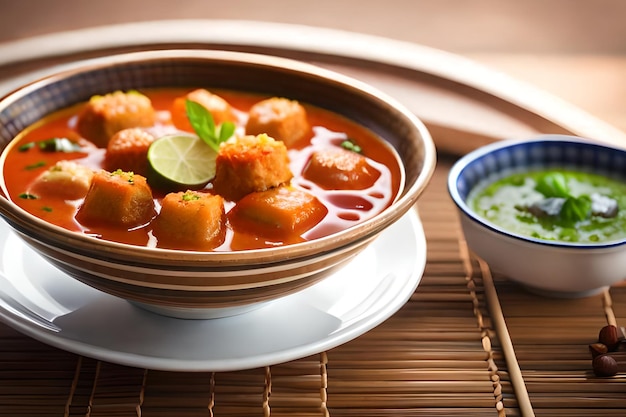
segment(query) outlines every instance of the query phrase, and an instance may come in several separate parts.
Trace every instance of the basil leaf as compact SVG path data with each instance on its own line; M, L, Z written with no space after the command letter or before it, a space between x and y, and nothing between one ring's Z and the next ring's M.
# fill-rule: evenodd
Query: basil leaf
M556 197L563 198L569 198L569 188L565 177L562 173L554 172L553 173L549 173L539 178L535 187L535 190L539 192L548 198Z
M234 123L226 122L216 126L213 118L211 114L205 107L198 103L190 100L186 100L186 113L191 125L196 133L200 138L217 152L220 144L230 138L234 133L236 128Z
M201 104L186 99L186 112L191 125L198 136L210 146L217 150L214 145L216 141L215 134L215 124L212 116Z
M219 131L219 137L220 143L225 141L232 137L235 131L235 125L232 123L222 123L218 129Z
M590 198L585 195L578 197L568 197L563 204L563 205L559 214L561 220L568 225L573 225L577 222L587 219L590 215L592 203Z

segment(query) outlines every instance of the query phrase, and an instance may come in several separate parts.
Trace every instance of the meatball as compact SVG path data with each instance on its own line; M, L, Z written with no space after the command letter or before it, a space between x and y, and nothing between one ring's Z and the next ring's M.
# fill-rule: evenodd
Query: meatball
M228 200L235 201L252 192L259 191L264 191L274 187L288 183L294 177L289 166L289 160L286 147L283 142L275 140L267 135L263 134L256 136L248 136L233 138L221 144L216 160L216 173L213 183L214 190Z
M249 111L249 118L245 128L246 134L255 135L265 133L277 140L283 141L287 147L292 147L301 139L307 136L310 132L310 128L304 107L296 101L276 97L264 100L253 105Z
M78 117L77 128L79 133L99 147L106 148L111 137L121 130L134 127L148 127L154 125L156 117L156 113L149 98L139 92L131 91L127 92L118 91L101 96L93 96Z
M336 147L314 152L303 172L303 177L325 189L346 189L359 190L371 187L377 180L380 176L380 172L369 164L366 157L355 152Z
M148 169L147 153L148 149L155 138L152 134L141 128L129 128L117 132L110 140L107 146L104 162L105 169L112 172L119 169L123 171L131 172L142 175L147 175Z

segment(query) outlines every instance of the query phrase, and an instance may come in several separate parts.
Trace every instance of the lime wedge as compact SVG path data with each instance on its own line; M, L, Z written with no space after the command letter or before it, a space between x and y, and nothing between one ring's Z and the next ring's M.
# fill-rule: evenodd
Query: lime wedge
M178 188L196 188L206 185L215 175L216 152L201 139L195 135L175 134L161 137L153 142L148 149L147 156L150 168L149 180L156 185Z

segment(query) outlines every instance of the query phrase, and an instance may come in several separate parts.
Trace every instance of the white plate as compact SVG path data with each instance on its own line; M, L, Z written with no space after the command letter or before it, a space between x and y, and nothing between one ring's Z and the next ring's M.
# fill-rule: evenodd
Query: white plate
M300 292L264 305L257 309L236 316L205 320L188 320L165 317L143 310L122 299L100 292L73 279L53 267L21 241L5 222L0 222L0 319L21 332L53 346L82 355L124 365L164 370L193 371L226 371L246 369L286 362L324 351L353 339L373 328L389 317L405 304L420 282L426 264L426 243L422 225L416 210L411 210L336 274Z

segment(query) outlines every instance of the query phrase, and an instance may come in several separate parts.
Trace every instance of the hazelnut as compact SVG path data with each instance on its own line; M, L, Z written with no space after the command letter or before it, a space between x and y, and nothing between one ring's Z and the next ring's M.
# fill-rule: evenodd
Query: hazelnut
M619 347L620 341L618 335L617 327L613 325L607 325L602 328L599 333L598 342L602 343L607 347L609 351L613 351Z
M602 343L596 342L598 343L593 343L589 345L589 350L592 356L592 358L594 358L600 355L605 354L609 351L608 350L607 346Z
M617 362L612 356L606 355L600 355L594 358L592 362L593 371L596 376L603 377L608 377L616 375L618 371L618 366Z

